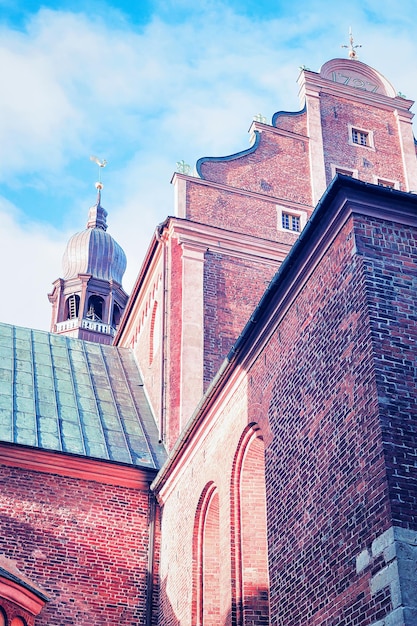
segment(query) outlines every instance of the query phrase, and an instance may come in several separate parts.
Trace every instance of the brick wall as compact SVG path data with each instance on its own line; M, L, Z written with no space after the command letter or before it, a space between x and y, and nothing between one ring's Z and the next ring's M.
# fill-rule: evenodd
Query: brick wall
M392 524L381 433L366 289L367 285L362 258L356 255L353 222L349 220L282 321L264 353L251 373L253 382L249 407L261 397L268 398L268 415L273 438L266 452L266 470L272 622L278 626L369 624L387 614L391 609L389 592L385 589L371 596L369 568L357 575L355 565L356 555Z
M241 511L250 511L253 531L259 530L260 487L252 494L256 480L234 479L240 446L247 428L258 428L265 442L266 484L270 594L270 622L277 626L342 626L371 625L392 613L394 599L388 583L376 584L387 569L386 555L373 549L371 559L369 550L396 524L415 529L415 424L415 309L413 303L416 274L415 257L416 235L411 229L357 216L348 218L303 285L293 284L294 297L265 347L232 390L216 400L212 413L208 410L191 440L184 462L180 459L166 495L163 486L162 552L161 573L163 601L160 624L191 624L193 577L192 548L200 495L212 484L219 498L220 552L222 556L220 618L226 625L243 616L253 624L266 609L267 588L253 595L251 580L245 582L245 557L258 542L250 537L249 521ZM257 455L244 457L251 476L262 464ZM256 554L268 558L259 543ZM253 576L257 558L250 558Z
M203 178L214 182L226 184L236 188L249 190L305 204L311 204L311 193L309 177L309 168L308 145L306 137L283 133L281 134L267 128L260 135L260 142L255 151L248 155L235 159L224 161L208 161L203 163L201 169Z
M206 494L216 495L218 502L219 552L221 556L221 566L218 570L218 583L220 590L218 605L219 612L216 619L220 619L220 624L230 624L233 607L231 574L232 568L231 544L232 540L231 515L231 484L235 458L243 432L247 426L246 392L244 386L232 397L218 418L218 427L200 438L198 448L185 465L181 465L180 477L168 499L163 505L161 525L162 531L161 560L161 608L159 624L165 626L181 625L186 626L192 624L198 609L201 608L196 596L204 591L195 587L201 583L201 573L196 566L195 561L199 543L204 535L198 529Z
M276 269L267 264L260 261L256 264L248 260L231 257L213 252L207 252L205 259L204 290L205 324L204 333L205 351L204 366L204 379L206 388L210 383L250 316L270 281Z
M302 136L307 136L307 116L305 111L301 112L292 113L281 111L276 113L273 117L273 125L277 128L284 130L290 131Z
M368 219L357 224L356 233L358 251L365 257L365 273L370 313L376 378L378 389L380 417L383 437L393 522L397 526L417 530L417 473L416 469L417 447L417 394L416 390L417 370L416 350L417 336L416 290L417 286L417 232L415 228L399 225L391 222Z
M327 184L331 181L332 177L330 163L352 169L357 169L359 179L367 182L376 183L375 177L398 181L404 189L404 175L401 149L396 118L392 111L385 111L375 107L366 107L353 103L351 99L332 96L328 94L322 94L320 100L323 134L324 154ZM374 148L349 144L349 124L373 134Z
M145 604L148 560L148 494L135 489L119 487L20 469L1 466L0 481L0 551L14 561L19 570L52 597L36 620L37 626L94 625L145 624Z
M220 189L216 187L208 187L200 184L187 181L187 194L189 219L199 222L205 223L234 232L239 232L276 241L278 237L277 232L277 219L276 200L265 199L239 193L239 191Z

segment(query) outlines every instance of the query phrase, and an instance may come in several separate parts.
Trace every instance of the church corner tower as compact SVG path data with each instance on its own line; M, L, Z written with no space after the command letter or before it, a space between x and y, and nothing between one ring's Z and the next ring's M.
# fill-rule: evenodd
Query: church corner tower
M53 292L47 295L52 306L51 332L62 334L104 344L111 344L125 307L128 297L122 286L122 280L126 267L126 257L122 248L107 232L107 213L101 205L101 196L102 182L97 182L96 187L98 191L96 204L90 207L86 229L73 235L67 245L63 258L63 278L59 278L54 282Z

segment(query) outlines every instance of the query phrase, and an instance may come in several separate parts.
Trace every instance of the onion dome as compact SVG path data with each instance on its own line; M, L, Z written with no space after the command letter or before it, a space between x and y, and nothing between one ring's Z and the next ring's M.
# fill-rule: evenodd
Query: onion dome
M101 205L101 189L102 185L98 183L98 195L96 204L90 208L86 229L72 236L67 245L62 261L65 280L75 277L81 274L88 274L98 279L115 282L121 285L127 263L125 253L118 243L106 232L107 228L106 218L108 214Z

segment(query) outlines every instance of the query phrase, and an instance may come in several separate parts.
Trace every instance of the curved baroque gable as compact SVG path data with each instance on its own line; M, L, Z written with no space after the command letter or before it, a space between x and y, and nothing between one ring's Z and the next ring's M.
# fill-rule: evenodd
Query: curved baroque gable
M396 97L396 91L390 82L381 74L367 65L357 60L345 59L340 58L333 59L325 63L321 68L319 73L321 77L331 81L357 88L362 90L380 94L390 97Z

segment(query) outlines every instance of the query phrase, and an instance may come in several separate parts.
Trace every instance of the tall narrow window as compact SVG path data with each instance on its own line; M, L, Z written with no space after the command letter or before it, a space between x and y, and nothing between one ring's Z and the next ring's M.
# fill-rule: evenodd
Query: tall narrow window
M243 434L240 445L236 453L232 483L232 517L231 521L232 537L232 584L233 604L236 608L235 623L244 626L261 626L269 622L269 581L268 570L266 504L264 456L264 444L258 427L254 425Z
M91 295L88 301L88 304L86 318L95 321L103 321L103 315L104 301L102 297L95 295Z
M193 553L193 587L192 620L193 626L221 626L221 619L220 598L221 594L220 579L221 564L220 543L220 526L219 495L214 484L210 483L202 494L196 514Z
M121 316L121 311L119 307L116 303L114 303L113 307L112 324L113 328L117 328L120 322Z
M153 361L154 357L157 353L159 348L160 336L161 331L160 328L160 313L158 305L158 302L155 302L152 309L151 321L150 325L149 352L149 364L151 365Z
M71 294L67 299L65 303L65 319L69 320L77 318L79 313L79 307L80 299L77 294Z

